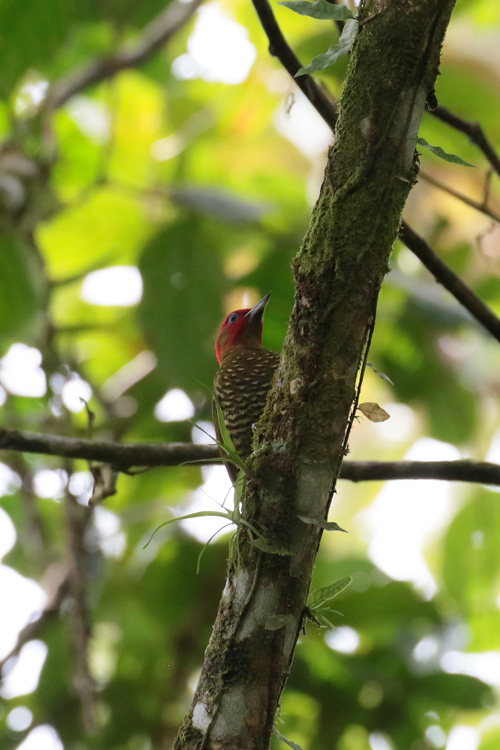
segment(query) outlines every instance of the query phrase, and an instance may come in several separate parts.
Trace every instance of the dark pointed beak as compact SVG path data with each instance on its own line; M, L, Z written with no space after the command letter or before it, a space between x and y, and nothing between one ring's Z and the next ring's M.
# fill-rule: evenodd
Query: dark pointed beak
M245 317L249 318L250 321L258 320L262 320L267 305L271 295L271 293L269 293L264 297L251 309L246 313Z

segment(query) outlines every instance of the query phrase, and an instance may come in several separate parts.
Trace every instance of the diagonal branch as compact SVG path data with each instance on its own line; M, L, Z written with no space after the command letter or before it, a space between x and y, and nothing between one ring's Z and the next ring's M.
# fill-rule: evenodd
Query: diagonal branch
M488 206L485 200L481 201L477 201L434 178L433 176L420 170L419 174L419 178L423 180L437 188L442 190L452 196L487 216L496 222L500 223L500 215Z
M277 22L268 0L252 0L262 26L269 40L269 51L271 55L276 56L295 82L318 112L328 124L334 130L338 114L336 104L326 91L320 87L312 76L308 74L295 78L296 74L302 66L300 61L286 41Z
M0 677L4 668L11 659L18 656L23 646L28 642L36 638L41 638L47 625L59 616L61 607L67 596L69 591L69 576L67 572L58 585L55 592L43 610L35 620L31 620L18 634L16 642L12 649L0 660Z
M179 0L168 6L146 26L138 42L132 46L126 46L114 55L97 59L82 69L74 70L63 76L50 87L45 103L44 108L49 111L54 110L62 106L73 96L91 86L113 77L122 70L142 65L169 41L176 32L186 24L204 0L192 0L186 3Z
M422 263L434 276L438 282L452 294L462 306L466 308L469 312L496 340L500 342L500 320L493 312L463 281L459 276L452 271L449 267L430 247L406 222L402 220L399 236L404 243L419 259Z
M435 277L470 313L490 334L500 341L500 321L489 307L478 298L474 293L431 249L427 244L406 222L402 222L401 239ZM269 40L269 51L276 56L289 73L293 77L301 66L301 62L295 55L286 41L276 20L267 0L252 0ZM473 142L487 155L495 169L500 166L500 161L494 150L487 140L480 126L468 123L440 106L431 113L472 137ZM330 106L325 109L318 105L323 91L312 76L300 76L296 81L299 86L301 80L308 78L307 87L301 88L309 100L330 127L334 130L337 118L337 112L335 104L329 100Z
M445 123L468 136L473 143L481 150L493 168L496 173L500 176L500 157L486 136L483 129L479 123L470 122L458 116L442 106L438 106L437 108L430 112L430 114Z

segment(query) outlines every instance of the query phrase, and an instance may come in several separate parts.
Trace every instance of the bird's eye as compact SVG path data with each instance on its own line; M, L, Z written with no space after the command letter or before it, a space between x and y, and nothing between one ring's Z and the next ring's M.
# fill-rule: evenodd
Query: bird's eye
M228 321L228 323L233 323L237 320L239 316L235 313L233 313L229 316Z

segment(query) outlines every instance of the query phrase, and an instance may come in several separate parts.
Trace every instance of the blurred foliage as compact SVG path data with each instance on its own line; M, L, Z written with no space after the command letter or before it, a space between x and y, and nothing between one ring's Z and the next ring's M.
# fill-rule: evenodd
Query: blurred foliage
M274 292L266 317L265 344L280 349L293 299L292 260L307 226L309 212L320 185L329 135L273 57L250 3L236 0L207 5L146 64L79 92L55 112L42 108L47 85L140 38L142 29L165 7L163 2L32 0L4 0L0 7L0 136L0 397L3 426L72 435L88 435L88 417L77 397L82 380L90 385L95 438L143 441L189 441L193 422L210 420L211 385L216 366L212 343L225 312ZM33 635L49 647L37 688L0 704L0 748L15 749L34 725L53 725L66 750L85 748L145 750L169 747L190 701L223 586L227 536L207 548L198 576L195 567L202 546L188 524L162 529L146 549L152 531L174 512L225 501L203 482L214 473L198 467L156 470L118 480L117 492L91 515L84 509L90 468L84 462L8 454L0 466L2 530L13 521L17 537L0 570L12 569L40 584L50 598L76 565L84 591L80 602L71 588L63 597L59 616L47 617ZM500 509L497 493L490 488L451 487L445 509L425 535L419 558L428 575L426 584L406 571L406 550L397 540L411 532L409 483L398 483L400 513L391 527L395 551L384 572L372 544L384 525L367 521L369 509L383 497L379 484L352 485L340 484L332 513L349 535L326 534L314 573L316 589L350 574L354 583L335 601L337 629L327 633L309 624L298 650L277 725L280 732L305 750L429 749L444 746L447 733L463 724L479 729L481 750L499 747L497 694L471 670L446 668L445 654L499 651ZM498 349L403 247L397 246L382 294L370 360L394 385L368 371L362 399L384 404L394 418L383 425L357 422L351 440L351 458L398 460L428 438L453 444L464 457L497 459L500 434ZM481 122L496 148L500 148L499 38L500 9L488 0L459 0L446 42L437 92L441 104L467 119ZM456 272L500 315L500 230L488 218L421 180L411 194L405 216ZM421 165L439 180L480 201L488 164L466 137L425 114L421 136L477 166L474 170L448 164L426 151ZM292 45L305 63L337 41L336 29L275 6L276 15ZM110 282L97 304L86 292L93 272L120 266L139 268L144 287L139 304L111 304L120 282ZM195 418L159 421L154 406L172 388L182 389L192 401ZM252 43L257 57L236 83L223 82L242 64L238 48ZM347 59L317 77L340 96ZM422 514L431 513L436 484L420 483ZM206 9L243 25L218 31ZM14 708L30 709L32 724L16 726ZM500 197L497 177L490 184L489 202L498 212ZM85 643L81 622L88 622L88 668L80 663ZM344 650L342 635L359 638L356 648ZM447 447L427 441L427 458ZM2 595L2 619L10 607L7 590Z

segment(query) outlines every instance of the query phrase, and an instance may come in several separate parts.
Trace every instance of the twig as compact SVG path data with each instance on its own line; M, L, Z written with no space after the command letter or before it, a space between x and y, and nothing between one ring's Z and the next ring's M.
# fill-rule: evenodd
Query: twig
M191 0L191 2L182 2L178 0L164 10L146 26L138 43L131 47L125 47L113 56L96 60L80 70L74 70L62 77L50 87L43 109L50 111L58 108L65 104L70 98L91 86L111 78L124 69L140 66L154 55L160 48L166 44L175 33L187 23L203 0Z
M9 462L10 468L16 472L21 478L21 486L17 492L26 520L26 529L18 528L19 542L32 563L40 570L46 568L49 564L52 556L49 551L50 538L46 524L41 512L40 505L34 491L33 484L34 476L22 454L16 454Z
M276 56L295 82L318 112L332 129L334 131L338 115L336 103L316 81L312 76L307 74L295 79L296 74L302 66L300 61L286 41L276 20L268 0L252 0L260 21L269 41L269 51L271 55Z
M493 170L494 169L490 168L486 171L484 179L483 196L483 204L487 204L489 201L491 189L491 181L493 174Z
M472 199L466 195L443 183L427 173L420 170L419 174L419 178L440 189L449 194L480 212L486 215L500 224L500 215L489 207L484 199L480 202Z
M67 437L0 429L0 450L13 450L106 462L123 471L132 466L147 466L151 467L170 466L198 462L204 464L222 462L216 445L197 445L188 443L146 444L99 442ZM353 481L364 481L398 479L441 479L449 481L464 481L500 485L500 466L492 463L465 460L441 462L361 462L344 460L340 474L341 479Z
M453 295L461 305L467 309L471 315L500 343L500 320L486 304L464 283L460 277L451 270L431 248L404 220L401 225L399 236L404 243L420 260L425 267L433 274L437 281Z
M360 398L361 390L368 362L367 361L375 328L376 314L375 310L368 326L366 340L361 360L358 381L356 386L356 390L352 405L351 411L346 429L342 452L344 458L349 452L348 442L357 412Z
M458 116L442 106L437 106L430 114L440 120L468 136L473 143L479 148L486 157L496 173L500 176L500 156L499 156L486 136L483 129L479 123L470 122Z
M48 603L38 618L34 621L30 622L19 632L16 643L9 653L0 661L0 675L9 660L18 655L25 644L36 637L41 637L46 625L58 615L62 604L69 592L69 575L66 575L60 583L53 597Z

